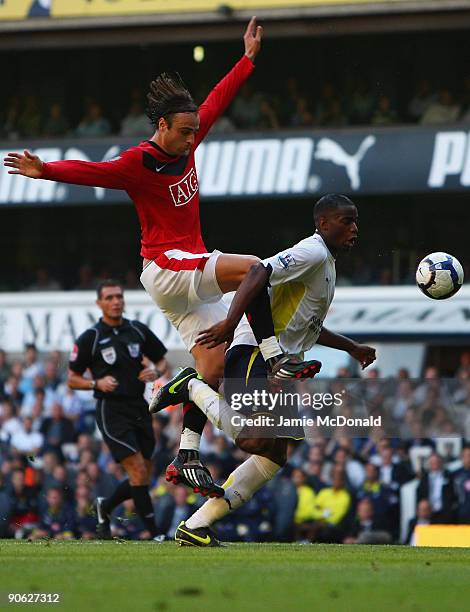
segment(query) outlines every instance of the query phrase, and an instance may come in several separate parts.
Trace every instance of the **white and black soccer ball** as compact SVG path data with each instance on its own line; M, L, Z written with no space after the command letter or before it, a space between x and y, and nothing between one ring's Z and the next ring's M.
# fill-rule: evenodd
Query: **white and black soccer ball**
M434 299L445 299L450 297L456 293L463 284L464 276L463 268L460 263L455 257L443 252L435 252L424 258L419 264L416 273L416 282L420 290L428 297Z

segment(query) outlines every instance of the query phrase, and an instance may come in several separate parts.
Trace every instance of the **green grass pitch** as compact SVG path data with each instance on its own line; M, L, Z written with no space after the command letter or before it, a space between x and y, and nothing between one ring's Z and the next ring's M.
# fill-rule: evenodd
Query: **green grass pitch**
M172 543L68 542L47 541L33 542L0 540L0 609L49 607L53 604L7 604L6 593L44 592L61 593L61 601L55 608L78 611L177 611L232 612L246 610L295 612L302 610L342 612L375 610L400 612L417 611L464 612L470 609L470 549L420 549L395 546L359 546L255 544L233 544L217 549L182 548Z

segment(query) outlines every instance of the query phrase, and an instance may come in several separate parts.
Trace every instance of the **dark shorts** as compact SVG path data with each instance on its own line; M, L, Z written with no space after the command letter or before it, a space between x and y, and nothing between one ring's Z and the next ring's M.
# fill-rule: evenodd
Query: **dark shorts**
M231 404L232 394L251 393L255 391L280 392L286 393L296 391L295 383L287 381L281 385L268 381L268 372L266 363L258 347L246 345L237 345L228 350L225 356L224 373L224 395L227 402ZM287 424L272 426L266 428L255 426L242 432L242 437L252 437L287 438L297 440L305 439L304 427L295 421L299 416L298 404L294 403L280 408L276 406L267 411L260 410L256 411L240 409L246 417L263 416L273 418L276 424L282 416Z
M96 411L96 420L101 433L115 461L120 463L123 459L140 452L146 460L151 458L155 447L155 440L152 425L152 418L148 411L148 405L144 400L106 399L97 400Z

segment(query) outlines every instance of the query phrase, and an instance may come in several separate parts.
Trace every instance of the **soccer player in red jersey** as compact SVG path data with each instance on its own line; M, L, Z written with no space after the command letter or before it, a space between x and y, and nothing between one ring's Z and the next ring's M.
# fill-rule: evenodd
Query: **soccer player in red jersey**
M26 150L24 154L10 153L4 160L5 165L11 168L10 173L37 179L44 179L90 186L125 190L136 207L142 229L141 254L144 259L141 282L154 301L178 331L196 361L197 370L209 384L216 385L223 375L224 345L209 349L195 342L198 334L227 317L227 307L221 298L224 293L236 290L249 269L259 261L255 256L223 254L217 251L208 254L201 235L199 209L199 189L194 156L197 147L233 99L240 87L253 71L255 58L261 47L262 29L253 17L248 24L244 37L245 53L228 74L216 85L198 109L182 80L164 73L151 83L148 97L150 118L156 130L152 138L126 150L108 162L90 162L71 160L45 163ZM245 316L234 333L235 344L259 343L262 354L274 374L283 377L303 378L313 376L318 370L318 362L304 363L284 355L275 337L267 290L265 295L259 295L250 307L250 325ZM182 437L182 449L191 450L190 443ZM196 418L197 409L187 411L189 420ZM256 337L255 342L246 341L252 334L251 326ZM185 423L189 438L192 434L190 424Z

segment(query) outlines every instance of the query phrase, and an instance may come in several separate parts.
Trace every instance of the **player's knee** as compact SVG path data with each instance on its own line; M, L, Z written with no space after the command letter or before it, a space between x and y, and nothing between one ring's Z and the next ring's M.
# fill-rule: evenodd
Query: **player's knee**
M237 279L240 283L250 271L254 269L259 265L261 265L261 260L255 256L248 255L244 257L243 262Z
M274 449L274 440L266 438L237 438L236 443L238 447L246 453L264 456L271 454Z
M207 383L212 386L217 386L219 382L223 377L224 369L223 361L219 363L219 360L207 361L207 360L203 363L196 363L196 367L198 372Z

